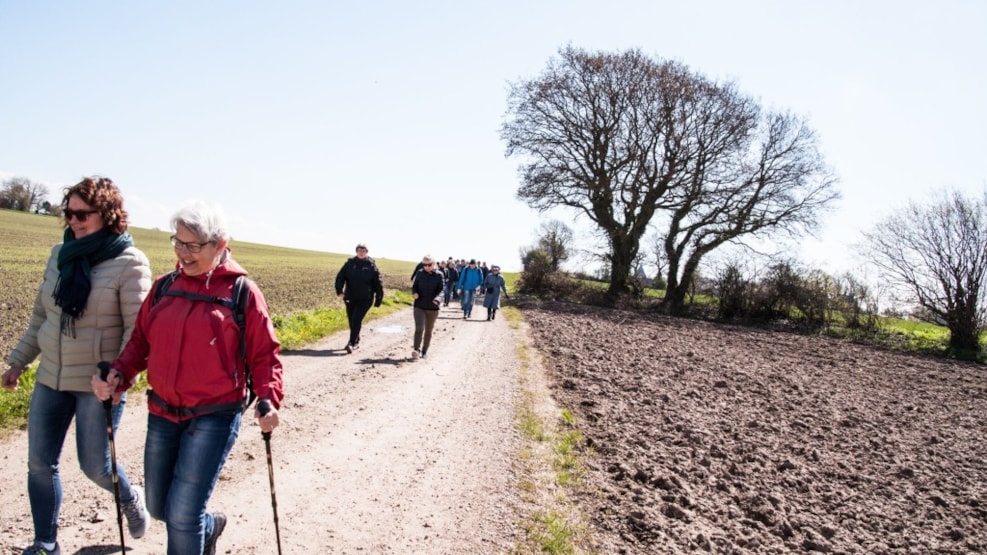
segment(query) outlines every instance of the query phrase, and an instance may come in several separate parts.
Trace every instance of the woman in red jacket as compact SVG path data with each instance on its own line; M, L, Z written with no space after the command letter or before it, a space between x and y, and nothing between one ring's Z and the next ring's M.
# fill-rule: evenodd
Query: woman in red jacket
M215 554L216 541L228 522L224 514L205 510L226 459L236 440L248 398L247 371L259 403L273 407L264 417L254 410L263 433L273 430L279 423L278 412L283 396L282 366L279 357L280 345L276 337L264 297L253 282L247 281L249 289L242 349L241 331L230 308L219 301L232 299L235 281L247 272L231 258L226 220L219 208L197 201L179 210L172 218L172 242L177 258L178 272L164 296L149 295L141 308L132 337L114 363L106 381L93 377L93 391L102 399L120 396L145 368L150 389L148 427L145 448L145 484L147 504L151 516L166 523L169 555Z

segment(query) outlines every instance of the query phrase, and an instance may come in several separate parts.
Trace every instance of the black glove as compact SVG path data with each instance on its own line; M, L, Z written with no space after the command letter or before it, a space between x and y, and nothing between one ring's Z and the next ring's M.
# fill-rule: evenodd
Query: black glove
M376 299L374 303L374 307L380 307L382 303L382 300L380 299Z

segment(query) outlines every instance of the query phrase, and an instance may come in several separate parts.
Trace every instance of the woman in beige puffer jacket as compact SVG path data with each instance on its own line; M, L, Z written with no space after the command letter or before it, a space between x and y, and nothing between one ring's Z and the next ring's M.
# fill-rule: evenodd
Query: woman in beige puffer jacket
M52 249L35 302L29 327L7 358L9 367L2 375L2 387L16 390L21 373L40 355L28 416L28 491L36 537L23 554L61 554L56 535L62 492L58 460L70 425L74 417L79 465L86 476L109 493L114 491L104 405L92 392L91 381L100 360L113 360L121 351L133 329L137 313L151 286L151 271L147 257L134 244L127 230L127 217L119 190L109 178L87 178L67 189L62 204L66 226L63 242ZM148 517L140 491L130 483L122 466L116 465L121 505L133 538L145 534ZM124 408L122 403L111 408L113 429L117 427Z

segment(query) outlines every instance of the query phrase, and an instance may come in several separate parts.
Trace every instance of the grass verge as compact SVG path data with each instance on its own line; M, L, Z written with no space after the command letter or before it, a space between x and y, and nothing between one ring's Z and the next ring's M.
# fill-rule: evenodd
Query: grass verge
M6 438L15 430L25 428L29 404L33 392L37 365L34 364L20 376L17 389L13 391L1 390L0 395L0 439Z
M283 352L296 349L339 331L348 329L345 309L329 308L283 318L276 316L272 317ZM412 305L413 300L410 293L402 290L394 290L387 293L380 307L372 308L367 315L367 320L373 320L382 317Z
M520 518L520 527L525 534L515 547L515 555L551 554L556 555L587 555L593 553L581 546L588 544L589 530L568 494L580 485L580 446L584 444L582 436L575 428L576 422L573 414L567 410L558 411L535 370L530 349L524 342L518 344L517 356L520 364L519 380L520 400L517 408L516 425L522 436L522 447L518 456L519 476L518 488L524 508ZM504 307L501 312L515 330L521 326L521 313L513 307Z

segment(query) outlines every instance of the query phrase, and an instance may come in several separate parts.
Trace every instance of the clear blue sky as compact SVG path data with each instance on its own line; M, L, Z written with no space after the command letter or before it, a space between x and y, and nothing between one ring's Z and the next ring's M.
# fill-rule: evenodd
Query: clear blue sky
M562 46L611 51L638 48L650 55L677 60L710 77L731 80L766 106L804 115L817 131L827 160L839 177L843 200L800 254L803 261L834 272L853 268L848 249L870 225L893 210L944 185L978 193L987 184L987 32L987 1L741 1L575 0L475 2L184 1L74 2L0 0L0 177L21 176L48 184L53 193L89 174L109 175L122 187L134 226L168 228L168 216L188 199L201 198L221 203L229 214L234 239L348 254L357 242L368 242L372 256L416 261L421 255L475 257L516 271L519 247L532 244L541 217L516 199L516 161L505 158L499 128L505 112L508 83L537 76ZM573 212L550 214L575 226L579 246L591 246Z

